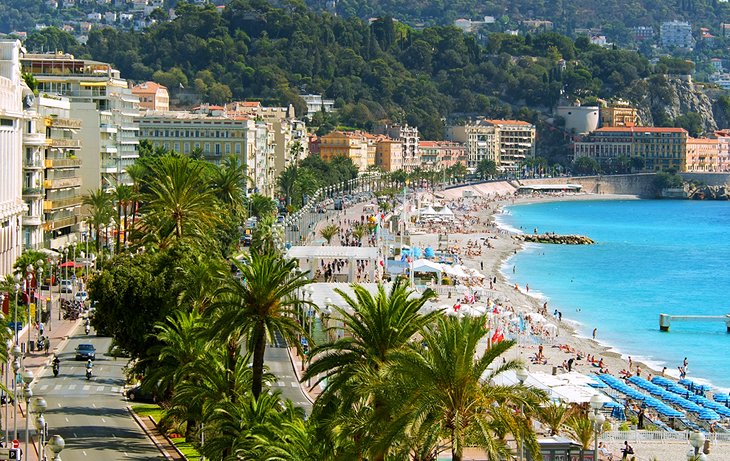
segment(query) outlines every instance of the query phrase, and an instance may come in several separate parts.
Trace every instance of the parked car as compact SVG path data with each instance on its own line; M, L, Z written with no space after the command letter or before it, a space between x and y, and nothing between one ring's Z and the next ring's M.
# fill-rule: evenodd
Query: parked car
M140 384L137 385L125 391L125 396L128 400L137 402L152 403L156 403L157 399L154 394L144 390Z
M88 300L88 293L85 291L80 291L75 294L75 300L80 302L84 302Z
M84 343L78 345L75 350L76 354L75 356L75 360L89 360L87 359L95 360L95 355L96 351L95 347L91 344Z
M60 285L60 292L63 293L72 293L73 289L73 282L70 280L61 280Z

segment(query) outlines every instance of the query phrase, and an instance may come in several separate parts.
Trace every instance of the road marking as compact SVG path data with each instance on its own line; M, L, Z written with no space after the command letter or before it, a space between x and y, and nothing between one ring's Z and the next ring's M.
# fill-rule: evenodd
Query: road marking
M113 433L111 434L112 438L116 438L116 435Z
M56 391L61 389L62 387L62 385L58 384L54 386L54 390Z
M60 409L61 407L61 403L57 403L57 405Z
M116 393L120 392L119 391L119 387L115 386L111 388L111 392Z
M73 437L75 438L79 438L78 437L76 433L73 433Z
M87 456L87 452L86 454L85 450L82 450L82 454L83 452L84 456Z
M82 388L82 390L86 391L90 390L90 385L84 385Z
M67 417L65 418L66 422L70 422L69 421Z
M76 387L76 385L74 384L70 385L69 385L68 389L70 390L74 390Z
M298 387L298 383L296 382L291 382L291 387L295 388Z
M126 453L128 452L123 452L125 457L129 457L130 456Z
M104 386L99 386L96 388L96 392L99 392L104 390Z
M96 408L96 407L95 403L92 403L92 407L95 408Z
M103 417L101 418L102 422L106 423L105 417L104 419Z
M44 385L40 387L41 392L42 391L44 391L49 387L48 385Z

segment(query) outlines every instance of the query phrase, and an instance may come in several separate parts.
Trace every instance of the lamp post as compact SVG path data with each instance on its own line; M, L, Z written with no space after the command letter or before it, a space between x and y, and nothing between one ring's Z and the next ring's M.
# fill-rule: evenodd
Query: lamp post
M47 403L43 397L36 397L33 402L33 411L38 415L35 421L36 430L39 436L38 447L38 451L39 461L45 461L46 459L44 445L45 444L47 425L43 414L47 407Z
M35 269L31 263L26 268L27 273L26 277L27 281L27 285L26 285L28 296L27 316L27 320L28 330L26 340L26 353L29 353L30 349L31 322L31 304L33 299L32 284L33 277L33 273Z
M516 370L516 376L520 383L520 386L524 386L525 381L528 377L528 371L522 367ZM520 461L524 461L524 449L522 437L519 438ZM521 403L520 410L522 418L524 416L524 403Z
M59 454L65 446L65 442L63 438L59 435L54 435L50 437L47 446L51 451L54 455L52 459L54 461L62 461Z
M15 287L15 295L14 318L14 328L15 344L18 345L19 339L18 335L19 335L18 331L17 320L18 302L18 298L20 290L20 281L22 277L20 273L16 273L14 276L15 284L14 289Z
M53 290L54 272L54 268L56 265L56 260L52 258L49 262L50 277L49 288L49 300L50 306L47 311L48 313L47 319L48 325L48 330L52 332L52 322L53 300Z
M606 418L602 414L598 413L603 406L603 401L599 394L594 394L590 400L590 406L593 412L588 415L589 420L593 423L595 436L594 439L594 459L598 460L598 437Z
M33 375L32 370L26 369L22 375L25 385L23 390L23 394L25 398L26 406L25 431L25 449L24 453L29 453L28 449L29 443L29 424L30 416L29 412L30 406L30 400L33 395L30 385L33 379Z
M14 439L18 439L17 422L17 379L18 371L21 369L20 358L22 355L21 347L16 343L12 350L12 354L14 358L12 366L14 372L13 377L13 396L14 416L13 420L14 432Z
M705 441L705 437L704 433L698 431L690 433L689 439L690 445L694 448L688 451L687 456L688 461L707 461L707 456L700 451L704 445Z
M42 306L42 300L44 299L42 295L42 280L43 269L42 267L43 261L39 260L37 266L36 281L35 285L36 291L35 296L36 300L35 319L36 324L38 324L40 317L40 313Z

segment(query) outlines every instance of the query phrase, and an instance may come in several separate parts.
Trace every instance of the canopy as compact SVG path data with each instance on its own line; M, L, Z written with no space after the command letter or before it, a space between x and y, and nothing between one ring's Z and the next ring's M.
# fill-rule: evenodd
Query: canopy
M429 207L419 210L419 214L422 215L438 215L438 214L434 208L430 206L427 206Z
M448 215L454 215L453 211L447 206L444 206L444 207L436 213L439 215L445 216Z
M412 267L414 272L437 272L439 273L443 271L441 264L433 262L429 260L425 259L418 259L412 263L413 265Z
M76 264L72 261L68 261L58 265L62 268L71 267L71 268L76 267Z

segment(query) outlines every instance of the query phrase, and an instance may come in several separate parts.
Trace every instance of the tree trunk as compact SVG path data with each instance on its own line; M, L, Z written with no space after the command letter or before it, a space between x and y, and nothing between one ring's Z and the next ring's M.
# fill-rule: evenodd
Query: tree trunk
M121 229L120 227L122 215L122 203L123 202L119 201L117 207L117 232L116 243L117 251L119 251L121 240Z
M263 321L259 321L256 328L254 345L252 370L253 374L252 385L252 392L256 400L262 392L264 364L264 356L266 343L265 328Z
M128 245L128 241L129 235L127 226L128 224L128 208L129 207L125 206L124 215L124 243L125 249Z

